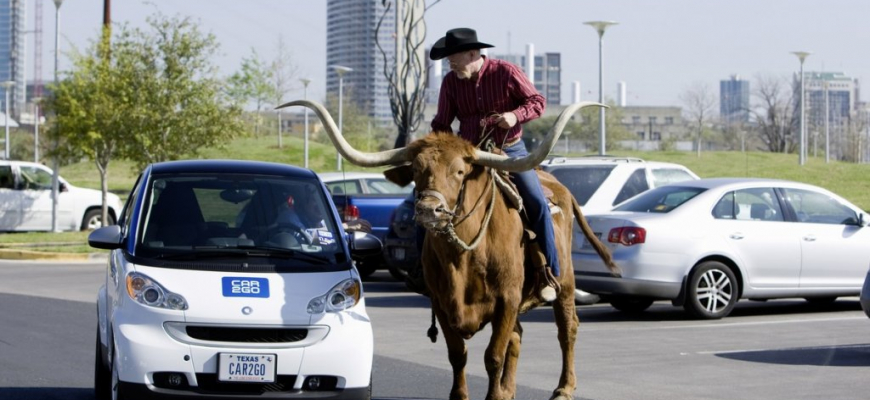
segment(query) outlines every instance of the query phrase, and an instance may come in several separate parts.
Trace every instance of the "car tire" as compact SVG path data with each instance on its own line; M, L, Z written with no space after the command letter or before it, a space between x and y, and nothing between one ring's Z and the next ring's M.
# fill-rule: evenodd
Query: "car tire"
M612 307L622 312L629 313L641 313L648 309L653 304L653 299L632 297L618 297L616 298L610 298L609 301Z
M395 279L400 282L404 282L406 277L407 277L407 272L404 270L398 267L392 266L388 266L388 270L391 276Z
M111 392L112 372L104 360L103 355L103 350L100 338L99 329L98 325L96 334L95 357L94 384L95 400L111 400Z
M98 209L91 209L86 212L82 221L82 224L80 228L83 231L89 230L93 230L105 226L110 226L115 224L114 218L113 218L111 213L108 213L106 224L102 224L102 213L101 209L97 208Z
M736 277L730 267L718 261L708 261L698 265L691 274L687 282L686 295L686 300L683 306L688 313L699 319L720 319L730 314L738 301L739 291Z
M361 278L367 278L371 276L378 268L378 262L376 258L372 260L361 261L357 261L356 266Z

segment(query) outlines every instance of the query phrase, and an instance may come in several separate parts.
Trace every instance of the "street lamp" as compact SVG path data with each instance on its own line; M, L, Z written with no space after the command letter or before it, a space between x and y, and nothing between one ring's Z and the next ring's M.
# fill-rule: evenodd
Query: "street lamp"
M15 85L15 81L5 81L0 84L4 88L5 94L5 149L4 156L6 160L10 160L10 143L9 120L9 96L9 90Z
M804 74L803 69L805 58L812 53L801 51L796 51L791 53L798 57L800 64L800 106L799 110L800 114L800 132L799 165L803 166L805 163L806 153L805 114L804 110L805 106L804 83Z
M825 153L826 157L825 162L828 163L830 162L829 133L829 118L830 120L829 111L829 83L826 79L824 82L825 100Z
M599 38L599 103L604 104L603 93L603 36L607 27L618 24L617 22L611 21L589 21L583 23L592 27L597 31ZM600 121L599 128L599 155L605 155L606 134L605 127L605 110L603 106L599 110Z
M58 212L59 182L59 161L55 154L52 161L52 187L51 191L52 197L52 222L51 226L52 232L58 232L58 220L57 216ZM58 75L59 57L60 18L59 10L64 0L53 0L56 6L55 44L54 65L54 80L55 84L59 83ZM58 138L56 137L53 142L53 147L56 152L58 143ZM60 128L58 124L56 136L58 136L60 135Z
M40 97L34 97L32 100L35 108L34 113L35 118L34 127L34 162L37 163L39 162L39 134L40 112L40 103L43 99Z
M343 135L342 128L343 127L342 120L343 96L343 78L344 74L353 71L353 69L345 66L337 65L332 66L332 67L338 75L339 79L339 119L338 126L339 130ZM337 155L337 170L341 172L342 166L342 158L340 152Z
M305 107L304 112L304 168L309 168L309 130L308 109L309 108ZM307 100L307 88L311 81L311 79L303 78L299 80L304 86L304 100Z

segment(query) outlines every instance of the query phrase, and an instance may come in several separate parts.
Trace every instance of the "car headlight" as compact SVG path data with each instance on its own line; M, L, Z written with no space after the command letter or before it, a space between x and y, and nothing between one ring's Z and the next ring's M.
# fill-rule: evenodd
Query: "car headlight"
M142 304L153 307L175 310L186 310L188 307L187 303L183 296L169 291L164 288L158 283L149 277L140 273L132 272L126 275L126 286L127 292L130 298Z
M351 308L358 304L361 297L361 282L356 279L346 279L332 288L324 295L316 297L310 300L307 308L308 314L317 314L325 312L337 312Z

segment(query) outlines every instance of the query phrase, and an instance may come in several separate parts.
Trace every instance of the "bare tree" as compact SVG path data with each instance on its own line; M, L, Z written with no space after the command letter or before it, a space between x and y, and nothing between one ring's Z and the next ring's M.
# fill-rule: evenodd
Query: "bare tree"
M425 12L441 0L436 0L427 6L425 0L382 0L384 11L379 20L374 33L378 48L382 56L393 120L399 130L394 144L394 148L405 147L410 140L410 134L416 130L422 120L425 101L426 67L426 58L424 44L426 33ZM396 28L395 43L387 44L395 47L394 56L391 60L379 40L379 33L384 20L390 13L395 13L395 24Z
M796 144L796 124L793 104L794 92L784 78L767 75L761 75L756 78L757 83L753 92L756 103L750 113L755 123L757 136L770 152L777 152L784 153L794 151Z
M680 95L680 99L686 107L685 110L687 120L692 125L692 129L696 132L697 142L697 156L700 157L703 134L705 129L714 119L714 112L716 104L716 99L712 91L708 85L700 82L695 82Z
M292 81L296 76L298 72L298 66L294 65L291 54L286 45L283 36L279 36L277 41L275 57L272 61L269 66L272 84L272 90L275 97L275 105L278 106L284 102L284 97L293 87ZM283 148L282 135L282 126L281 109L277 110L277 120L278 148Z

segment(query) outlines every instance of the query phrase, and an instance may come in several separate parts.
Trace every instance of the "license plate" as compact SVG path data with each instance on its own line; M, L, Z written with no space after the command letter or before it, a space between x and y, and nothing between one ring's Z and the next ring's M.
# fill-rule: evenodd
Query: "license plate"
M276 358L276 354L249 354L227 353L219 353L218 376L219 381L236 382L270 383L275 381Z
M405 258L405 249L403 248L396 248L392 251L394 251L394 257L398 260L404 260Z
M593 247L589 241L584 235L583 237L583 242L581 248L584 249L593 249ZM599 232L593 232L596 237L600 240L602 234Z

